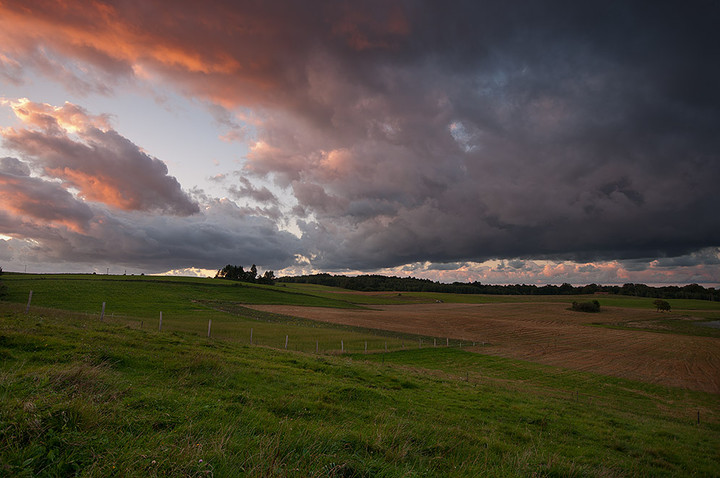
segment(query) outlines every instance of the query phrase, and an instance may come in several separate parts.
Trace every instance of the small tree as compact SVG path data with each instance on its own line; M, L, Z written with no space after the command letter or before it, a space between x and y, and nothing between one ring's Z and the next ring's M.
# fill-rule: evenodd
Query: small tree
M1 280L0 283L0 298L5 297L3 296L7 295L7 287ZM0 269L0 275L2 275L3 271L1 266Z
M267 270L269 271L265 271L263 275L257 279L258 283L270 285L274 285L275 281L274 271L273 271Z
M670 303L666 301L661 299L657 299L652 303L656 306L657 312L666 311L670 311L671 309Z

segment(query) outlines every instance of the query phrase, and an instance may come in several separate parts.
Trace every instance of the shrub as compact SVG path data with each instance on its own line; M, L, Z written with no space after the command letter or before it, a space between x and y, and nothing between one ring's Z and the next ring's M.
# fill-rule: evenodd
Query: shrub
M671 309L670 303L666 301L661 299L656 299L653 303L656 307L658 312L663 311L670 311Z
M574 301L572 304L572 310L583 312L599 312L600 308L600 303L596 300L591 300L593 301L579 302Z

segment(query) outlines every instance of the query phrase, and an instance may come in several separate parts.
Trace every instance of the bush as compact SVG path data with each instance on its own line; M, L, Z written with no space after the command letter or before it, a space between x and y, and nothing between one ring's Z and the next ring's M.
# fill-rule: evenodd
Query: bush
M654 306L655 305L658 312L663 311L670 311L671 309L670 303L664 300L658 299L653 302Z
M599 312L600 308L600 303L596 300L592 300L594 301L578 302L573 301L572 306L572 310L583 312Z

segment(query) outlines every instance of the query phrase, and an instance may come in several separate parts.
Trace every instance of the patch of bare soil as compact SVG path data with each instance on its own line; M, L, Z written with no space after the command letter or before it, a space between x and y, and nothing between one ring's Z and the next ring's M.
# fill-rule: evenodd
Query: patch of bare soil
M445 303L376 306L368 310L357 310L291 306L247 306L255 309L327 322L485 343L489 344L476 350L486 354L526 360L550 365L720 394L720 339L714 338L630 330L621 330L588 326L589 323L613 323L652 320L656 311L605 307L599 314L588 314L568 310L567 304L551 303L453 304Z

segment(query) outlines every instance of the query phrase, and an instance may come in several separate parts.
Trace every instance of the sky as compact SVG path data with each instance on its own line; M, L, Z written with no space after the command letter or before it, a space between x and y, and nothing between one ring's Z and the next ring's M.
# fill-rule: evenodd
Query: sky
M720 284L720 29L720 2L548 1L539 2L394 0L346 1L72 1L0 0L0 266L7 271L209 275L226 264L251 265L283 275L323 272L349 274L374 273L464 282L546 284Z

